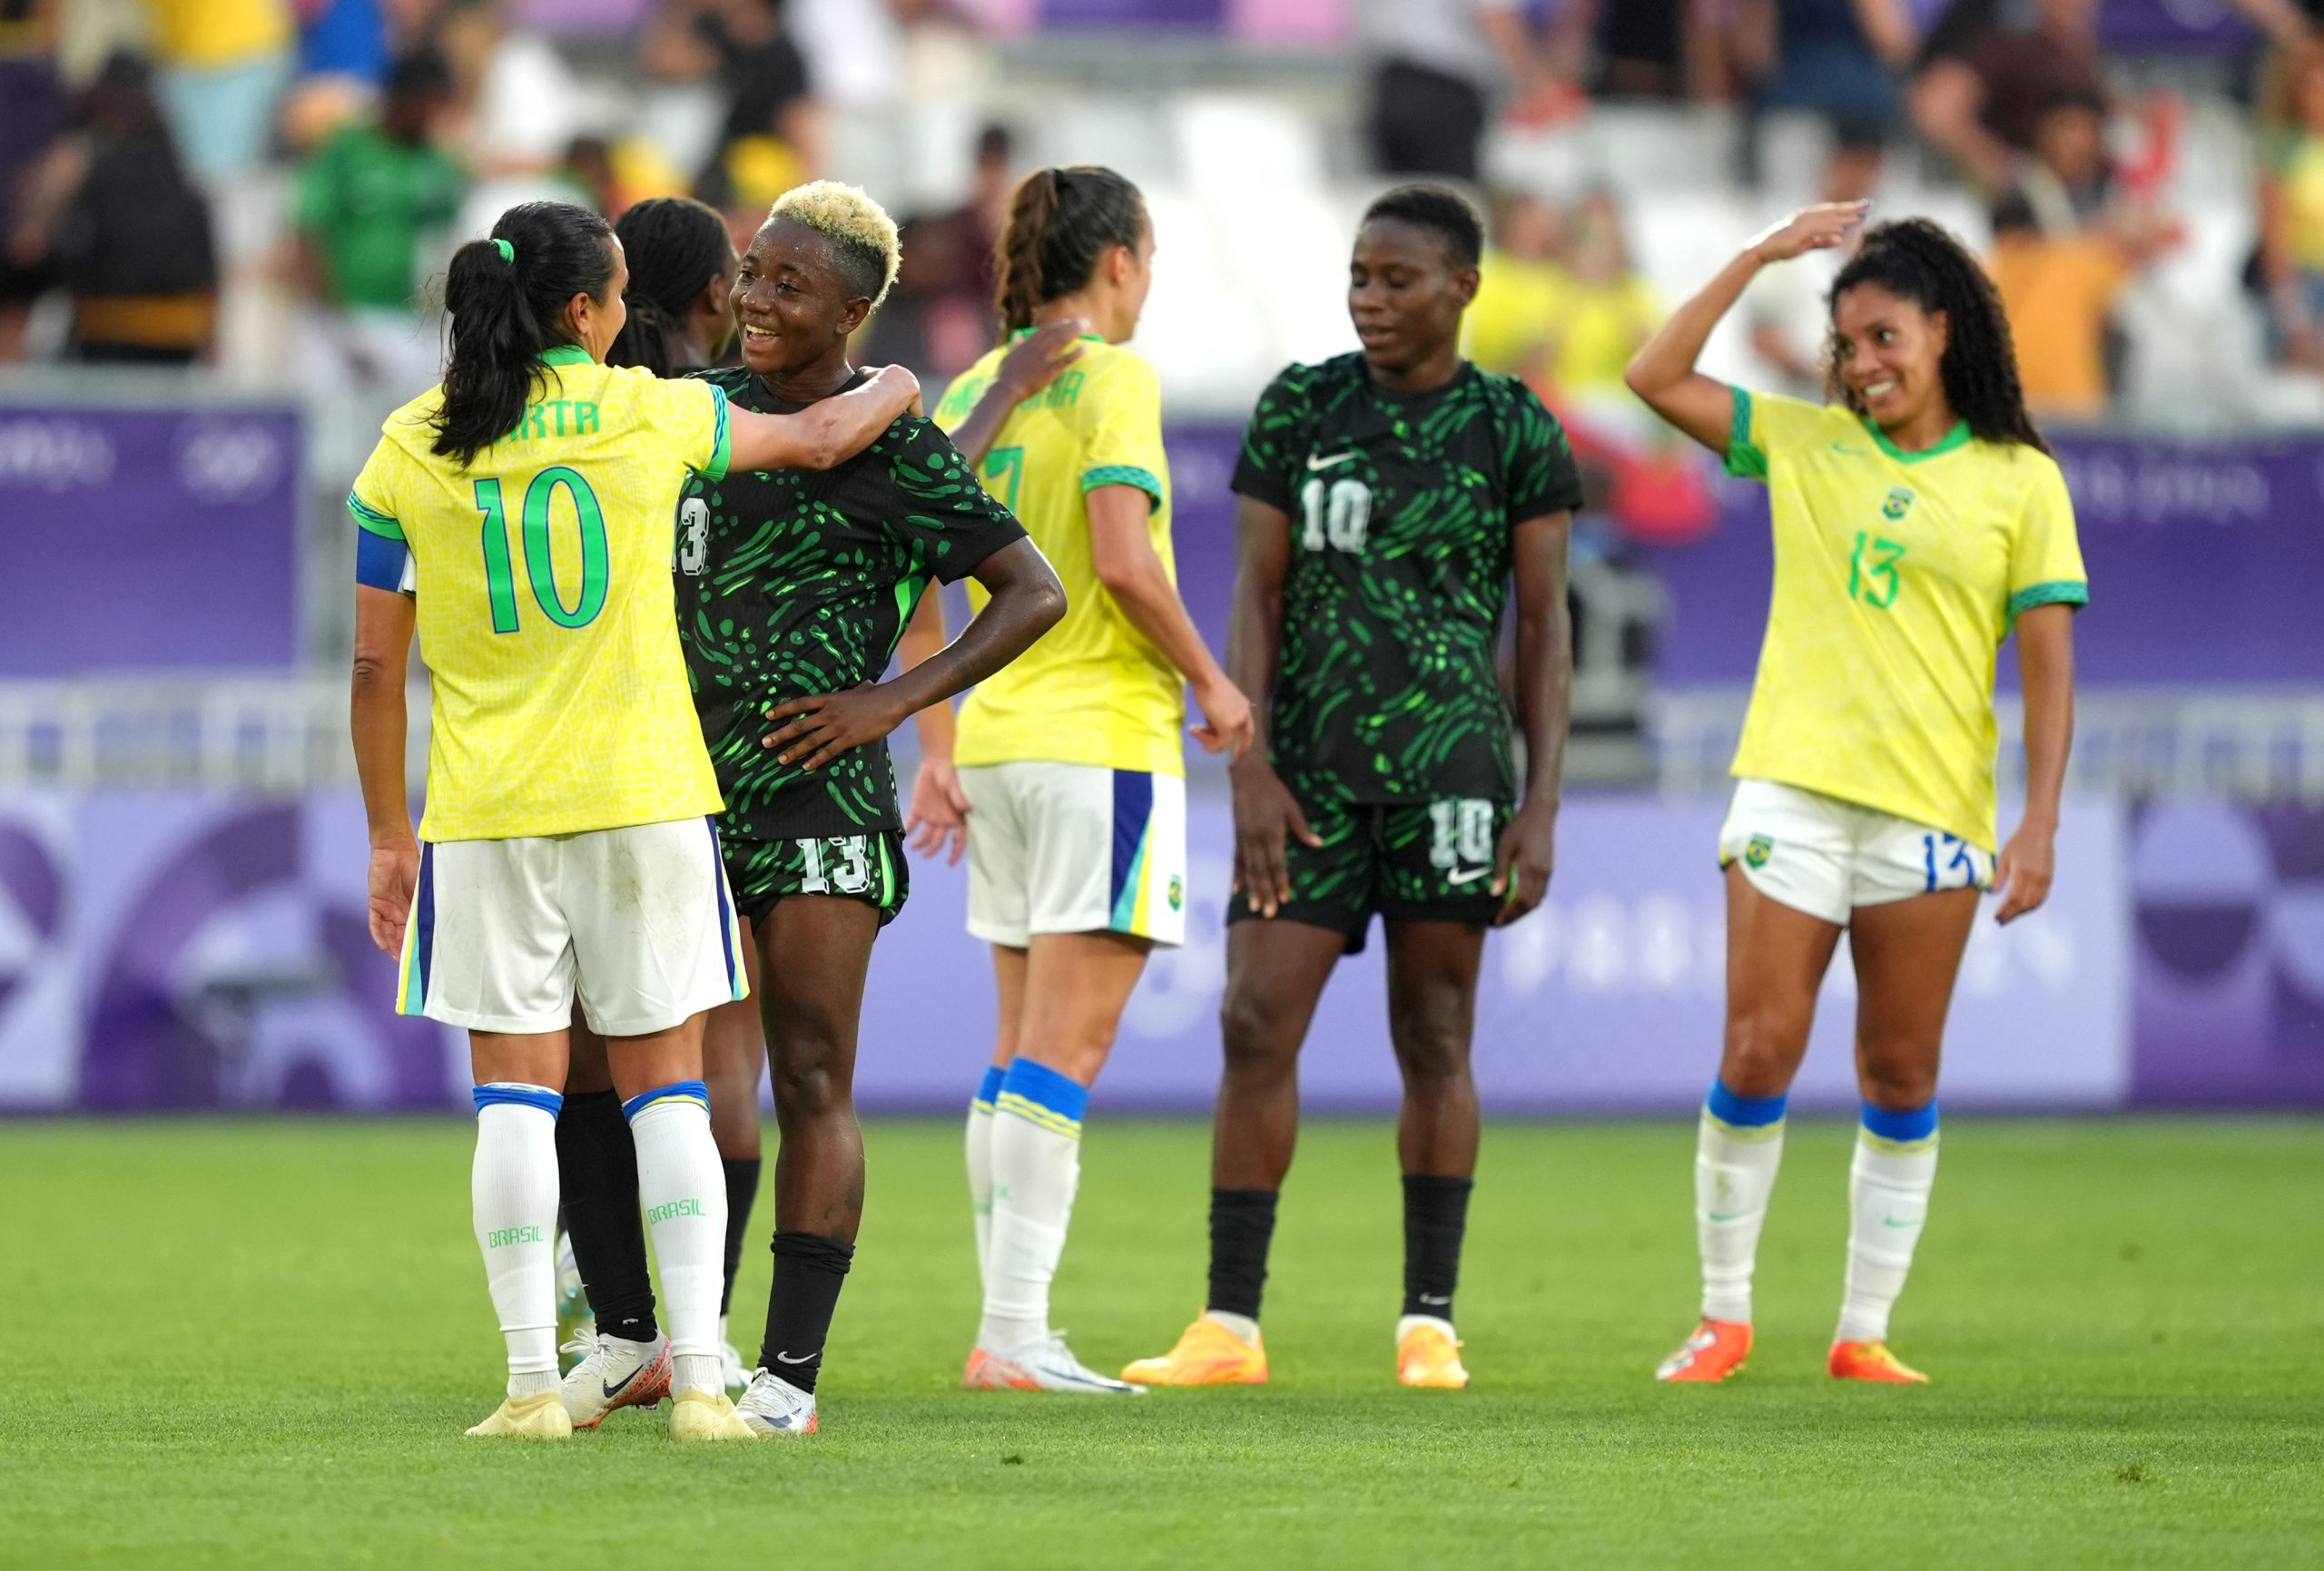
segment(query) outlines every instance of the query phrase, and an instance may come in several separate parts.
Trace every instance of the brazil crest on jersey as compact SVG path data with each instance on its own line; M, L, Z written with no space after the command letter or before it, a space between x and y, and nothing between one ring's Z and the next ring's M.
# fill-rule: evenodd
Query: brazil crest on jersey
M1448 385L1417 395L1377 387L1358 352L1316 364L1289 366L1265 391L1248 425L1233 489L1290 514L1293 543L1268 725L1273 759L1295 790L1310 799L1390 804L1460 797L1508 802L1516 797L1509 712L1498 684L1493 650L1512 574L1512 531L1519 523L1580 506L1581 484L1562 427L1522 383L1465 365Z
M1025 531L983 488L950 440L926 418L901 417L863 452L828 471L740 472L688 485L679 504L676 566L678 623L701 724L727 806L722 823L730 835L761 839L860 834L901 828L893 775L884 741L851 751L811 774L783 763L759 740L774 729L763 711L783 700L838 691L881 677L918 599L931 580L953 583ZM776 400L747 368L704 373L739 409L791 414L803 406Z

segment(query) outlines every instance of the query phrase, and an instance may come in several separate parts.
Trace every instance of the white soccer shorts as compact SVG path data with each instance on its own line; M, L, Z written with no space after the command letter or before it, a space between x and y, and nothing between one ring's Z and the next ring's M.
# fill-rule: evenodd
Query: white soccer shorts
M1740 865L1751 884L1772 899L1837 925L1846 926L1852 909L1947 889L1991 888L1994 871L1994 851L1899 817L1777 782L1747 778L1738 781L1718 840L1720 866Z
M1049 761L1019 761L960 769L959 778L969 800L969 932L993 944L1023 948L1034 934L1117 931L1174 948L1184 942L1187 866L1185 782L1181 777Z
M531 1035L566 1028L576 994L590 1027L606 1036L641 1036L669 1029L704 1009L747 996L739 931L713 823L699 818L559 836L425 844L404 949L397 1010L476 1030Z

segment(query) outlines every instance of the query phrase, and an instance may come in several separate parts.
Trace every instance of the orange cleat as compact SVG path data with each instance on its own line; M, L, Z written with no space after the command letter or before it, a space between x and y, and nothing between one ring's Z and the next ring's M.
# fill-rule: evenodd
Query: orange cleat
M1122 1372L1123 1380L1144 1385L1185 1386L1265 1383L1269 1374L1262 1340L1245 1341L1206 1314L1191 1324L1168 1353L1131 1362Z
M1833 1379L1897 1384L1928 1383L1928 1376L1905 1365L1893 1354L1883 1340L1836 1341L1830 1350L1827 1370Z
M1459 1357L1458 1350L1462 1344L1441 1324L1423 1323L1413 1326L1399 1339L1397 1348L1397 1379L1405 1387L1433 1389L1462 1389L1469 1383L1469 1375Z
M1705 1319L1674 1353L1663 1361L1656 1370L1656 1380L1674 1383L1714 1383L1725 1380L1744 1370L1752 1344L1752 1329L1749 1323Z

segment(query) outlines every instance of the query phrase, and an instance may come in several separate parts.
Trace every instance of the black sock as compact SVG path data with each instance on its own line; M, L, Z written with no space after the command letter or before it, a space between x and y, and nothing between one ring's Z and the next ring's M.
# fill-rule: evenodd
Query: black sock
M1406 1173L1403 1177L1405 1252L1403 1314L1451 1320L1472 1180L1465 1178Z
M617 1093L611 1090L566 1096L555 1128L563 1213L598 1330L634 1340L651 1340L658 1332L638 1199L635 1150Z
M854 1247L804 1232L778 1231L773 1236L773 1276L759 1365L803 1391L814 1391L829 1330Z
M761 1157L722 1160L725 1178L728 1214L724 1262L724 1282L719 1314L728 1315L735 1280L762 1168Z
M1206 1309L1257 1319L1266 1274L1266 1262L1276 1216L1278 1192L1271 1190L1213 1188L1209 1221L1211 1252Z

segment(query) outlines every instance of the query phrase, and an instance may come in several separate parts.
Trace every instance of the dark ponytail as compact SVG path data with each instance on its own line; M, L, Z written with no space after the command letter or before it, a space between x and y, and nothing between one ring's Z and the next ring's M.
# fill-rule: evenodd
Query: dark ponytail
M1149 221L1142 194L1133 183L1111 170L1091 165L1039 169L1018 185L997 250L999 283L996 305L1005 333L1030 328L1038 306L1076 292L1088 282L1100 258L1114 246L1137 246L1148 231Z
M663 378L672 375L678 327L708 283L727 272L734 249L724 218L708 205L685 196L643 200L625 210L613 228L625 248L631 273L624 297L627 309L626 323L607 351L608 365L642 368Z
M1928 219L1910 218L1882 222L1866 230L1856 256L1842 268L1832 287L1831 300L1860 284L1874 284L1931 312L1944 311L1947 318L1946 348L1940 365L1941 385L1954 411L1977 438L1992 443L2025 445L2045 453L2050 450L2026 410L2011 333L1996 289L1978 260L1956 237ZM1827 398L1855 406L1834 354L1827 368Z
M506 211L487 240L468 241L455 251L448 273L445 300L451 322L449 359L443 380L433 452L457 458L462 466L517 427L539 371L539 356L569 341L562 315L576 293L604 301L615 270L610 227L597 213L572 203L537 201Z

